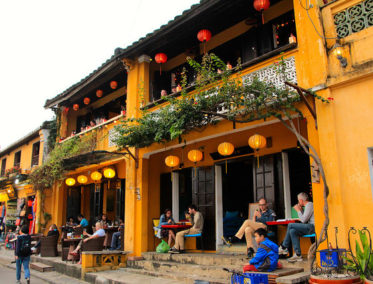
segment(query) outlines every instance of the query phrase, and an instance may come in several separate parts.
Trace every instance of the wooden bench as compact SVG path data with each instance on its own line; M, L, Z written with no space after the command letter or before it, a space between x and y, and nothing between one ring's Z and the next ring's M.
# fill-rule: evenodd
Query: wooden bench
M281 268L283 269L278 269L274 271L270 272L251 272L249 273L262 274L267 274L268 276L268 283L271 284L275 284L277 280L277 278L295 274L303 272L305 270L302 268Z
M94 272L106 270L111 270L126 266L127 256L130 252L122 251L114 251L106 250L104 251L83 251L82 254L82 279L84 279L85 273L90 272Z

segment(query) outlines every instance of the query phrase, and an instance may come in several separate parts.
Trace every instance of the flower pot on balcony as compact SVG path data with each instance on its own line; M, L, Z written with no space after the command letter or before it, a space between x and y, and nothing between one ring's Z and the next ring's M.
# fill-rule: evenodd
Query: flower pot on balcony
M365 279L365 284L373 284L373 280Z
M12 179L16 177L17 175L17 173L11 173L10 175L9 173L9 178Z
M317 283L322 284L360 284L364 282L360 279L360 276L349 276L341 275L339 278L338 276L322 275L317 276L311 275L309 282L311 284Z

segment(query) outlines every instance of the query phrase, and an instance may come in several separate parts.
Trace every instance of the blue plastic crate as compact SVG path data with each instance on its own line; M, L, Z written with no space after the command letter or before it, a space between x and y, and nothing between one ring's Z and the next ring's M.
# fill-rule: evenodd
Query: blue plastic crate
M320 262L322 267L337 267L341 264L339 262L342 257L342 256L346 254L346 250L344 249L325 249L319 251L320 255Z
M268 275L264 274L250 273L243 273L243 275L235 274L234 272L231 277L231 284L268 284Z

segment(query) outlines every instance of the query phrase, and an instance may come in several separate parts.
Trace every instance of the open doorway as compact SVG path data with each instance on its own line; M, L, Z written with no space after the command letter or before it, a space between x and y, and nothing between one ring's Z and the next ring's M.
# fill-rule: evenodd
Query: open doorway
M242 224L244 220L248 218L248 204L254 202L253 177L253 166L252 159L244 158L246 159L228 161L227 166L222 164L222 176L223 224L223 234L226 239L234 236Z

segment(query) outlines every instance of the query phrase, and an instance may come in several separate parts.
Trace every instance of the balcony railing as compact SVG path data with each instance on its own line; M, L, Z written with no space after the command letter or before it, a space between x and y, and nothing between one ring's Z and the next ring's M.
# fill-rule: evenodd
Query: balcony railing
M59 141L59 143L63 143L73 138L73 137L80 136L91 133L96 130L101 129L99 128L106 127L104 128L111 126L113 127L121 118L125 118L126 116L125 112L122 112L121 114L110 119L102 123L85 130L79 133L70 135L70 136L65 139ZM110 129L110 131L108 128L108 145L106 146L110 147L114 146L111 140L112 140L112 136L114 132Z

